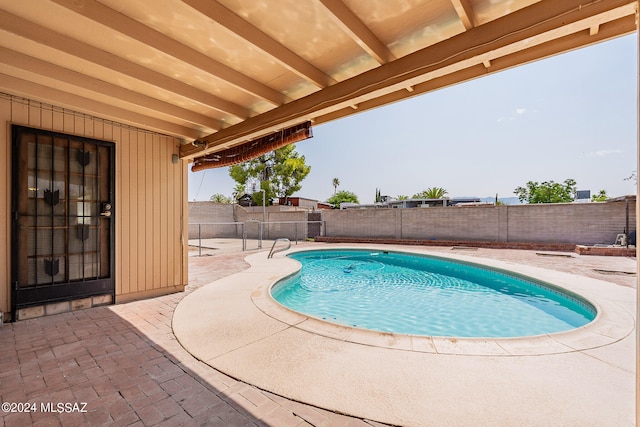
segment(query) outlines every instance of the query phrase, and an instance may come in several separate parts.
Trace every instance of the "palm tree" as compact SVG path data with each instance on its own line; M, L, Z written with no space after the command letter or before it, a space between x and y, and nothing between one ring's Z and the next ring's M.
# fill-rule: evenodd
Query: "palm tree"
M332 183L332 184L334 187L334 195L336 194L337 190L337 188L340 184L340 182L338 178L333 178Z
M237 201L238 197L239 197L243 196L246 192L246 188L244 184L237 183L232 194L232 199L234 202Z
M447 194L447 190L441 187L430 187L423 191L414 195L413 198L434 199L439 199L443 198Z
M211 195L210 200L212 202L223 203L227 204L231 203L231 199L227 197L222 194L218 193Z

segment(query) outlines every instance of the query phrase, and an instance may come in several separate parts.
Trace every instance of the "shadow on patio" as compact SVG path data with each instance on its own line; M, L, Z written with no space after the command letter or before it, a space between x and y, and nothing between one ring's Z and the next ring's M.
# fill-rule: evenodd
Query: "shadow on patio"
M181 347L172 332L171 319L177 303L188 293L202 285L246 268L243 259L246 253L190 258L190 283L186 292L113 306L102 307L7 324L0 329L0 341L3 345L0 354L0 399L2 403L33 404L31 413L1 412L0 418L5 425L159 425L168 426L201 425L267 425L290 426L313 425L378 425L372 422L347 417L287 400L231 378L196 360ZM87 411L70 413L42 412L50 402L56 410L58 403L80 404L76 407Z

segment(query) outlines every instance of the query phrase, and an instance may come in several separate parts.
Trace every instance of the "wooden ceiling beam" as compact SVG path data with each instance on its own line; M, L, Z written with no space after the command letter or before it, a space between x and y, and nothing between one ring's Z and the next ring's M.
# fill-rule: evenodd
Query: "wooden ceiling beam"
M227 101L209 93L117 56L70 37L64 35L0 9L0 28L21 37L29 39L44 46L64 52L108 69L131 77L174 93L194 100L226 114L244 119L249 116L249 112L243 107Z
M130 37L168 55L181 60L220 79L229 83L242 91L267 101L274 105L282 105L286 99L282 93L265 85L198 51L173 39L160 32L133 19L94 0L51 0L56 3L76 13Z
M368 111L379 107L458 84L555 55L612 39L621 35L629 34L635 31L635 16L628 16L621 19L602 25L597 35L592 35L587 30L571 34L567 36L495 59L491 64L491 70L478 66L468 68L430 80L412 87L414 93L409 93L405 90L401 90L373 99L364 102L359 105L359 112ZM314 118L314 125L326 123L352 115L353 109L346 107Z
M182 0L182 1L220 25L226 28L237 36L250 43L291 71L320 88L336 83L334 79L307 61L224 6L216 1L210 0ZM285 26L286 23L279 23Z
M380 64L384 64L395 59L395 57L384 43L362 22L358 16L354 13L340 0L320 0L320 3L327 9L334 20L352 39Z
M84 89L114 98L154 111L215 130L219 130L222 126L221 121L142 94L86 75L0 46L0 62L15 68L30 72Z
M44 102L101 117L110 119L120 123L130 124L137 127L144 127L150 130L183 138L198 138L199 134L197 130L149 116L127 110L73 94L8 75L0 73L0 89L16 95L23 96L37 101Z
M558 38L566 36L565 31L578 32L583 26L587 35L588 28L598 20L602 20L622 14L631 15L635 14L636 1L626 0L591 1L579 0L542 0L532 5L401 58L270 111L251 118L201 139L207 142L207 149L186 145L181 147L181 157L188 158L201 154L201 151L212 152L305 120L311 120L357 104L360 112L364 102L401 90L405 92L408 85L415 87L430 80L478 65L478 69L488 72L482 64L490 53L500 50L505 56L526 49L533 45L549 42L547 34L551 34Z
M477 25L477 21L472 7L468 0L450 0L466 30L469 30Z

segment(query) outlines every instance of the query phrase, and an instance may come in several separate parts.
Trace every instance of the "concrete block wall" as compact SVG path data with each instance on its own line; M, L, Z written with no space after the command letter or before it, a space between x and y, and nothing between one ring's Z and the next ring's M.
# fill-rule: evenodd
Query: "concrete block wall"
M402 213L402 238L430 240L473 240L494 241L500 238L499 232L500 210L493 206L484 206L472 207L466 206L464 207L449 207L402 209L398 210Z
M295 224L291 222L307 222L307 210L283 206L269 206L265 208L264 215L262 207L251 207L247 208L235 205L235 215L236 221L245 223L247 238L256 240L259 236L259 224L252 221L263 222L263 217L268 224L263 225L263 239L289 238L291 240L304 240L307 236L307 226L304 224Z
M234 215L234 205L212 202L189 202L188 207L189 239L194 239L198 237L198 226L195 224L201 224L200 231L202 238L240 238L242 234L241 226L228 224L217 224L213 225L210 223L228 223L235 222Z
M617 234L624 232L626 221L626 202L519 205L505 206L478 206L399 209L359 209L323 211L323 219L326 223L326 237L390 238L403 239L516 242L565 243L588 245L614 242ZM635 204L632 200L629 204L629 222L631 231L635 230Z
M234 222L234 205L214 202L208 202L204 201L202 202L189 202L188 207L189 223L201 223L224 222Z
M307 211L286 211L284 212L267 212L267 225L265 225L263 238L268 239L287 238L292 241L297 240L304 240L307 236L307 228L306 224L307 218Z
M585 203L509 206L506 213L509 241L522 241L572 243L584 245L603 244L611 244L615 241L616 235L624 232L626 225L626 207L625 202L610 202L606 203ZM629 202L629 223L631 231L635 230L635 203Z
M510 242L563 243L586 245L614 243L617 234L624 232L626 221L626 201L600 203L538 204L531 205L442 207L399 209L371 209L321 210L325 227L324 234L329 237L350 237L396 239ZM240 206L207 202L190 202L189 207L189 223L195 223L263 221L263 207L244 208ZM308 211L271 206L266 208L266 219L268 223L263 230L263 239L288 238L302 240L307 237L308 227L303 224L296 225L290 222L307 222ZM242 227L239 225L202 225L202 238L242 238ZM255 239L259 237L259 225L254 222L249 222L245 225L248 238ZM629 222L631 231L635 230L635 204L632 200L629 204ZM197 227L190 225L189 239L197 238Z
M401 238L402 216L403 209L350 209L346 210L328 210L322 211L322 217L326 224L325 235L330 236L353 237L392 238Z

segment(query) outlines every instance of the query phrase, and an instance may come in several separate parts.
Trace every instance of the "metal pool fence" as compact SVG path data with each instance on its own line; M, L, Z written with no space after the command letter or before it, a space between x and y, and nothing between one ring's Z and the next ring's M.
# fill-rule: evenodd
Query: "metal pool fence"
M256 220L249 220L242 222L190 223L188 237L190 246L198 247L198 254L202 256L202 249L212 246L211 239L216 240L225 239L242 241L242 252L249 248L247 242L255 240L257 244L257 249L261 249L265 240L273 240L281 238L287 238L291 241L296 243L300 240L305 240L325 235L325 221L278 221L264 222Z

